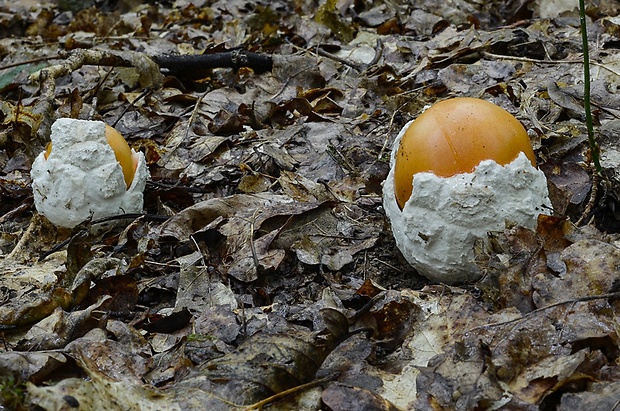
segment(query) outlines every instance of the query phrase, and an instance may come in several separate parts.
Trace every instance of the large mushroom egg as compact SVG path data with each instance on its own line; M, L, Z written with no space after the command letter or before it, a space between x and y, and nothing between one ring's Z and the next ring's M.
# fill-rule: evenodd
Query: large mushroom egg
M536 166L535 157L527 132L518 120L499 106L484 100L472 98L453 98L434 105L404 127L395 141L390 163L390 172L384 184L383 197L384 205L398 247L409 263L421 274L434 281L453 284L476 280L481 274L474 260L474 245L477 240L486 238L488 232L505 229L506 223L534 228L539 214L549 212L550 204L545 176Z

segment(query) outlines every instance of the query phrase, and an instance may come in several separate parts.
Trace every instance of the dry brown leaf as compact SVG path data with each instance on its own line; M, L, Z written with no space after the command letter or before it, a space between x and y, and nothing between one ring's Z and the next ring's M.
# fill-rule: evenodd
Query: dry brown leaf
M592 185L585 165L586 132L580 119L583 77L581 33L574 11L549 20L536 0L498 1L330 2L322 7L332 28L348 26L357 37L346 44L313 18L318 9L313 2L178 1L173 9L163 2L134 5L121 1L112 13L105 1L70 15L59 10L55 2L0 2L0 221L1 285L4 359L33 360L22 375L42 387L28 386L34 404L50 409L107 405L112 409L229 409L236 403L278 409L344 408L349 402L361 408L525 409L614 408L618 375L617 301L595 297L614 289L619 212L617 121L617 1L600 0L589 13L593 113L605 168L592 209L590 227L570 227L582 214ZM556 213L568 218L544 217L535 232L512 227L492 237L492 250L478 250L486 275L484 282L461 288L434 286L418 292L407 289L424 285L396 251L381 206L381 183L387 174L386 154L400 126L436 100L463 94L490 100L510 110L527 128L543 169L549 175ZM147 214L121 233L72 241L65 260L37 262L39 253L62 241L36 225L26 231L32 208L28 190L30 162L46 142L50 124L57 115L98 118L118 126L134 148L145 150L153 178L146 192ZM223 68L201 70L189 79L170 70L159 88L160 72L142 56L223 52L237 46L273 57L273 73ZM307 359L325 356L312 331L328 325L334 336L343 337L351 313L356 327L370 327L376 334L359 333L334 350L316 375L339 380L337 384L297 385L315 378ZM38 349L64 345L74 367L64 367L60 357ZM37 65L53 75L40 83L26 78ZM248 341L239 352L236 346L258 330L277 335ZM267 398L272 392L293 386L286 397ZM300 341L288 335L304 326ZM162 225L154 213L172 217ZM60 383L45 387L40 378ZM9 351L27 347L32 353Z
M348 386L341 384L331 384L324 390L321 398L323 403L331 410L336 411L360 411L370 409L380 411L397 411L398 408L386 400L368 390L360 388Z
M5 373L11 373L23 380L38 381L42 381L51 373L58 368L66 364L67 360L66 356L61 353L52 351L48 352L42 351L24 352L7 351L0 353L0 368Z

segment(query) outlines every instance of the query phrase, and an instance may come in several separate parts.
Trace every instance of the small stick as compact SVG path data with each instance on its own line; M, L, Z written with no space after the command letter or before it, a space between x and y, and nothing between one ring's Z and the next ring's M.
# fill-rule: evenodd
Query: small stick
M308 383L293 387L262 400L243 409L245 411L262 410L267 405L275 402L284 398L288 396L293 395L308 389L321 385L334 379L334 376L329 376L324 378L313 381Z
M237 70L243 67L247 67L252 69L257 73L262 73L271 71L273 67L273 60L271 56L250 52L243 50L238 49L230 51L217 53L196 55L176 55L154 56L150 58L162 68L166 69L173 74L181 74L190 75L202 72L206 69L219 68L232 68Z
M574 304L578 302L585 302L604 299L613 299L620 298L620 292L612 292L612 293L590 296L586 296L557 302L546 306L541 307L529 312L520 317L509 320L477 326L470 329L467 331L469 332L480 329L493 327L505 325L526 320L528 318L538 313L560 306L570 304Z

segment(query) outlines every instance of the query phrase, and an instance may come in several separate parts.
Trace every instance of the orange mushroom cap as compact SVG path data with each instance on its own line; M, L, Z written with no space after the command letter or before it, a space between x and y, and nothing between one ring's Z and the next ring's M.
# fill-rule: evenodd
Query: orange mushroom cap
M412 194L413 175L422 172L430 172L442 177L448 177L458 174L472 172L481 161L492 160L501 165L509 164L523 151L534 167L536 164L535 156L527 132L517 119L499 106L481 99L461 97L442 101L434 105L419 116L408 128L402 138L395 157L394 190L398 205L402 209Z
M131 149L126 141L120 133L112 127L107 124L105 134L108 143L112 148L119 163L123 171L125 181L128 189L131 186L137 165Z
M127 188L131 186L137 166L137 157L133 155L133 152L124 138L119 132L112 127L106 124L105 129L105 136L108 143L114 152L117 161L121 166ZM44 156L47 160L52 150L52 143L50 142L46 145L46 150Z

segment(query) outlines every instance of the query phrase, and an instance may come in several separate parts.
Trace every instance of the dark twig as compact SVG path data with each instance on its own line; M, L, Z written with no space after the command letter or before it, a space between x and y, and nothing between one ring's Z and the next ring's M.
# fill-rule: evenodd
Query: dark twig
M163 222L168 220L171 217L169 216L155 214L141 213L125 213L127 214L122 214L110 216L94 220L90 223L93 225L105 223L111 221L126 219L132 219L143 218L150 221L156 221Z
M338 374L333 374L328 376L305 384L299 385L275 394L269 397L247 407L242 411L246 411L263 410L267 406L286 397L297 394L301 392L309 390L309 389L326 383L336 378Z
M273 60L271 56L249 52L243 50L238 49L230 51L209 54L193 55L175 55L155 56L151 59L162 68L175 75L181 75L194 77L208 69L219 68L231 68L236 70L245 67L253 69L257 73L262 73L271 71L273 67Z
M581 216L575 224L576 226L580 226L585 220L585 219L589 217L593 210L596 205L598 194L598 190L601 178L601 174L597 173L593 173L592 180L592 187L590 195L588 202Z
M145 97L153 91L150 87L147 87L141 94L132 101L131 101L129 105L125 107L121 113L111 126L115 128L117 124L126 113L133 107L134 107L139 100Z
M91 221L88 225L93 225L105 223L111 221L123 219L129 219L144 218L153 221L165 221L169 219L169 217L155 214L133 213L128 213L119 215L111 216ZM73 238L80 236L86 236L88 233L87 229L81 229L65 240L55 245L49 250L42 252L39 256L39 262L68 245Z
M350 67L358 71L362 71L363 69L361 66L343 58L337 56L319 47L318 48L317 46L316 51L319 56L326 57L342 64Z

